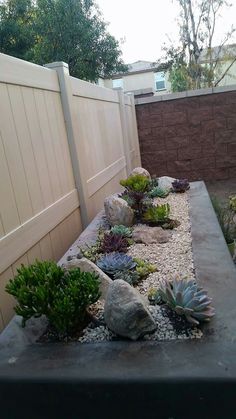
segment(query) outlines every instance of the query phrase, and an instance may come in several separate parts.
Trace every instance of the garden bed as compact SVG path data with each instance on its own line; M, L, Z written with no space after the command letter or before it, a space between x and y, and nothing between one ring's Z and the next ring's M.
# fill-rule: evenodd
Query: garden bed
M235 268L227 248L203 182L194 182L189 192L190 206L190 216L195 273L198 283L209 291L209 295L213 298L216 314L211 323L204 325L202 339L166 341L117 341L88 344L41 344L35 343L45 326L44 319L33 320L25 330L21 329L19 320L16 316L2 334L0 338L0 378L1 412L3 418L33 417L38 418L56 418L77 417L90 418L101 417L126 418L135 417L188 419L197 418L235 418L236 352L236 306L235 302L236 288ZM98 223L98 218L90 227L90 239L94 241L94 234ZM73 247L66 253L65 258L73 252Z

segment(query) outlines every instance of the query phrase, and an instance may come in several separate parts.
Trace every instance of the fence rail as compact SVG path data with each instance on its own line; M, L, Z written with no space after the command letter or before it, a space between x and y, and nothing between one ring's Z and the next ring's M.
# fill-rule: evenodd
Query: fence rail
M41 67L0 53L0 246L0 330L4 327L13 315L14 300L5 291L5 285L22 263L26 264L31 263L36 259L59 259L87 224L102 207L105 196L119 190L119 179L127 175L133 167L140 165L140 156L133 96L124 95L123 91L114 91L71 77L65 63L54 63Z

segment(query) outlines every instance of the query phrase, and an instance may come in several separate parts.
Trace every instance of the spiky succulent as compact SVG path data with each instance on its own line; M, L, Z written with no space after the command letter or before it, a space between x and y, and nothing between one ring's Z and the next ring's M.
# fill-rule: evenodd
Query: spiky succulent
M158 197L163 198L167 197L169 193L169 190L168 189L164 189L157 186L158 187L155 187L148 193L149 197L154 198Z
M181 280L176 279L172 281L164 280L161 284L159 289L159 293L163 301L172 309L179 315L184 315L190 323L198 325L202 321L208 321L214 316L215 312L214 308L211 305L212 299L208 297L207 292L202 288L197 286L196 282L192 280L181 279Z
M134 269L136 267L136 263L131 256L126 255L128 254L118 252L114 252L105 255L98 260L97 262L97 266L106 273L112 275L113 275L118 271L126 271Z
M177 192L182 193L189 189L190 187L189 183L187 179L177 179L173 182L172 183L172 188L174 192Z
M121 182L119 183L129 191L138 192L146 192L148 189L150 181L148 177L144 175L139 174L135 174L128 177L127 179L119 181Z
M161 205L154 206L154 205L150 207L144 212L143 217L144 221L149 222L147 223L157 224L165 222L169 220L170 208L169 203Z
M132 236L132 229L123 225L116 225L110 229L113 234L120 235L126 238L131 238Z
M111 232L107 233L105 233L103 239L101 243L100 250L103 253L120 252L124 252L124 254L127 250L128 244L127 238L123 237L119 234L115 234Z

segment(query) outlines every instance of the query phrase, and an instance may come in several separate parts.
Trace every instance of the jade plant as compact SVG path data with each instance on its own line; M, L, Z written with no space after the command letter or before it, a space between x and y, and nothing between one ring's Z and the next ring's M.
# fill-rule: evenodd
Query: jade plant
M123 225L116 225L111 228L111 232L114 234L119 235L126 238L131 238L132 236L132 229Z
M187 179L179 179L181 180L176 179L173 183L172 181L172 188L173 192L180 193L182 193L188 190L190 187L189 183Z
M211 305L212 299L208 297L207 292L202 288L197 286L196 282L193 280L180 279L180 280L177 279L172 281L165 280L160 283L159 294L164 303L165 303L173 310L179 315L185 316L186 320L192 324L197 325L202 321L208 321L214 316L215 312L214 308Z
M13 296L18 301L14 311L23 318L22 323L23 327L31 317L38 317L45 315L51 325L58 334L68 334L74 331L78 325L82 323L85 317L87 307L91 304L97 301L100 295L98 278L94 273L82 272L77 268L65 271L53 261L47 261L41 262L37 261L28 267L23 265L17 271L17 275L9 281L6 287L6 291Z
M121 236L123 235L112 233L114 232L108 232L110 233L105 233L103 239L101 243L100 251L103 253L120 252L124 252L124 254L127 250L128 245L128 241L127 238Z
M113 252L113 253L106 254L100 258L97 262L97 266L102 270L109 275L113 275L118 271L126 271L134 269L136 267L136 263L131 256L128 255L124 253L117 252Z
M167 204L159 205L153 206L155 205L153 205L146 210L143 215L143 220L148 223L153 224L159 224L167 222L169 219L170 211L170 207L168 203Z

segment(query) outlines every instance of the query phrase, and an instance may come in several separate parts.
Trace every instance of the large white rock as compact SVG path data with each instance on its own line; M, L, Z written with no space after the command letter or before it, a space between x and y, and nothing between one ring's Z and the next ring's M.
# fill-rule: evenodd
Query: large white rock
M143 175L149 178L150 180L151 178L150 173L145 169L141 167L137 167L133 169L130 175L134 175L138 174Z
M133 225L134 217L134 212L129 206L126 201L121 198L119 198L117 194L114 194L107 197L104 202L105 213L108 221L111 226L119 225L123 225L128 227Z
M110 277L105 274L100 268L91 261L89 259L82 257L84 258L77 259L79 258L74 258L69 261L66 262L61 266L65 269L79 268L83 272L87 272L94 273L99 276L100 282L100 289L101 295L100 299L105 299L107 295L108 289L109 287L112 283L113 282Z
M167 176L163 176L158 179L158 187L162 188L163 189L171 189L172 187L172 182L174 182L176 178L174 178Z
M118 335L124 337L129 338L132 340L136 340L146 334L154 332L157 327L154 320L149 311L144 301L138 291L136 290L126 282L120 279L114 281L109 287L104 309L104 315L105 321L109 329Z

